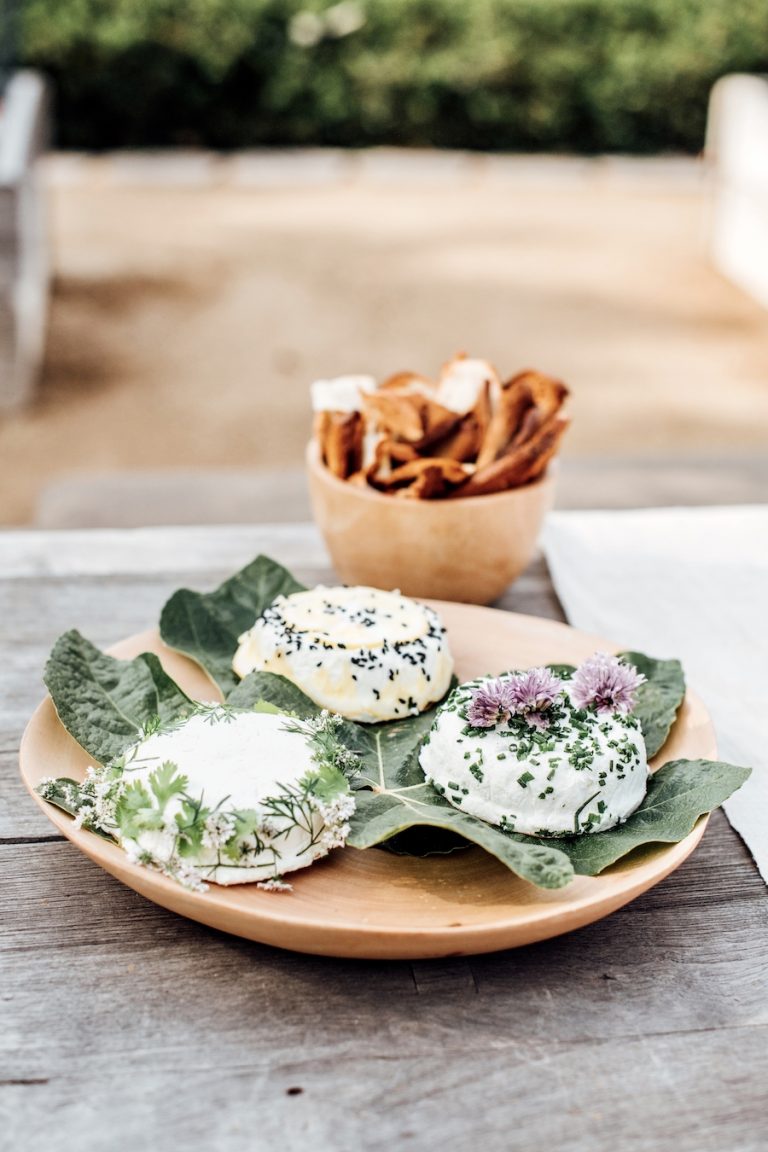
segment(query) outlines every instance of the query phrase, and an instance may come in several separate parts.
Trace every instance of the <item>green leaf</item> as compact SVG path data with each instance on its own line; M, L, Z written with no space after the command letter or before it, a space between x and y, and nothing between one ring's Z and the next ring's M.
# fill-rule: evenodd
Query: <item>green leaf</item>
M70 778L58 778L47 782L44 786L39 786L36 790L45 800L70 815L76 816L81 808L80 783ZM89 831L111 842L116 842L114 836L97 827L89 826Z
M277 710L291 714L300 719L309 719L318 715L322 709L294 684L283 676L267 672L253 672L246 676L228 695L227 704L232 707L247 709L253 709L257 704L267 703L274 706Z
M70 815L76 816L80 807L80 783L70 778L57 778L46 782L44 789L40 789L40 793L46 801L53 804Z
M116 806L116 820L121 836L133 839L148 829L160 829L164 823L161 810L154 806L150 794L141 781L137 780L127 785Z
M545 666L563 680L569 680L577 669L575 665L564 663L550 663Z
M318 769L307 774L306 778L311 784L312 793L321 800L329 800L336 796L348 792L349 782L341 770L332 764L322 764Z
M554 889L563 887L573 878L574 870L567 856L555 845L513 838L490 825L455 809L438 795L430 785L424 783L410 788L387 790L383 792L356 792L356 810L350 820L351 831L347 843L358 848L368 848L414 827L443 830L455 833L464 839L485 849L518 875L540 887Z
M649 759L653 758L662 748L667 739L685 695L685 679L681 663L677 659L658 660L634 651L627 651L619 654L624 661L635 666L637 670L645 676L647 682L638 689L633 712L640 722Z
M288 595L305 589L287 570L266 556L260 556L212 592L205 594L182 588L170 596L161 613L160 630L163 641L172 648L181 652L202 666L226 697L239 683L231 666L240 635L251 628L264 611L278 595Z
M715 761L681 759L667 763L650 778L647 792L642 804L625 823L606 831L556 841L558 847L570 860L576 873L586 875L596 875L635 849L645 845L680 842L692 831L699 817L719 806L744 783L751 773L750 769ZM537 840L540 845L553 841Z
M357 783L364 785L380 787L419 783L423 783L423 774L416 763L417 778L413 777L412 757L433 725L438 707L442 704L442 700L422 713L393 721L369 725L354 725L341 730L340 734L347 744L360 756L363 768ZM448 691L450 693L456 685L455 677Z
M149 784L161 810L165 808L168 801L175 795L183 794L188 786L188 777L178 774L178 766L171 761L166 761L149 776Z
M100 763L106 764L118 757L141 737L144 726L158 715L164 724L191 712L194 704L166 673L155 654L145 653L129 661L118 660L101 652L76 630L63 634L55 644L45 668L44 679L59 717L67 730L84 749Z
M418 758L419 748L434 719L434 710L406 720L368 727L360 731L365 745L358 749L364 764L363 772L357 783L370 790L355 791L356 809L350 820L349 844L360 849L383 843L413 828L407 841L411 854L429 854L435 850L435 831L453 833L491 853L518 875L542 887L559 889L573 878L573 867L557 845L521 841L453 807L426 782ZM404 842L399 839L393 847L397 851Z

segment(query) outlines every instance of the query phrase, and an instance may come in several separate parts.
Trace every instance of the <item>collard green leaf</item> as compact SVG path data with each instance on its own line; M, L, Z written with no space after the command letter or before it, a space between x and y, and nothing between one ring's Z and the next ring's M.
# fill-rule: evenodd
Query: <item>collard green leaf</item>
M347 843L359 849L381 844L412 829L419 834L416 840L410 838L410 853L421 855L434 851L434 832L453 833L493 854L518 875L542 887L560 888L573 878L573 867L557 845L514 839L490 825L455 809L426 782L418 758L419 747L434 719L434 709L415 717L362 729L361 736L367 742L361 750L363 772L359 781L367 789L355 792L356 810L350 820L351 831Z
M699 817L719 806L746 781L752 770L717 761L695 760L675 760L665 765L650 778L647 792L642 804L625 823L609 830L556 841L558 847L570 860L576 873L595 876L639 846L663 843L678 843L692 831ZM553 841L537 840L542 845Z
M161 613L160 630L163 641L170 647L181 652L200 664L226 696L236 687L238 680L231 667L239 636L249 629L278 595L288 595L305 589L287 570L266 556L260 556L211 593L201 593L187 589L180 589L169 598Z
M356 793L356 810L350 820L351 830L347 843L358 848L367 848L381 843L414 827L442 830L455 833L464 839L485 849L518 875L543 888L561 888L573 878L573 866L558 846L521 838L516 840L488 824L455 809L438 795L430 785L423 783L415 786L384 791Z
M356 725L356 751L360 757L363 765L359 783L375 787L398 786L404 784L423 783L423 773L416 762L416 775L414 776L413 755L433 725L438 704L421 713L396 720L372 725Z
M640 722L646 746L647 755L650 760L663 748L685 695L685 679L681 663L677 659L659 660L634 651L627 651L619 654L626 662L635 666L646 678L646 682L637 691L634 713Z
M74 629L61 636L54 646L45 669L44 679L59 717L67 730L82 747L100 763L105 764L116 758L139 738L146 724L157 716L165 724L190 712L194 704L163 669L157 657L147 652L129 661L118 660L103 653Z
M293 683L283 676L267 672L253 672L242 679L227 697L227 705L234 707L248 709L259 703L268 702L281 711L287 712L301 719L307 719L319 715L321 709Z

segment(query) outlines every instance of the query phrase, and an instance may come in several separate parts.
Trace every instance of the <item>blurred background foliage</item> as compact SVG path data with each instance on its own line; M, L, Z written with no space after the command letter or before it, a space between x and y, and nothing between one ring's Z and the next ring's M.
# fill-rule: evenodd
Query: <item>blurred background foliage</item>
M104 0L26 0L19 46L23 62L46 70L56 81L59 146L79 148L186 145L230 148L263 145L423 145L495 150L631 151L698 150L702 147L709 88L722 73L768 70L768 0L340 0Z

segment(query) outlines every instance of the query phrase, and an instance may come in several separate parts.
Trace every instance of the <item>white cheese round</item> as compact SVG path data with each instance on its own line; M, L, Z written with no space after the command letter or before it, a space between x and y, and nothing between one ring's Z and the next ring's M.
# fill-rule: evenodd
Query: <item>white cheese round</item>
M480 678L457 688L438 712L434 726L420 752L420 764L429 782L456 808L510 832L549 837L601 832L623 822L641 804L646 791L648 770L645 747L638 721L630 715L576 709L568 695L568 684L548 714L549 726L539 729L517 716L490 728L471 727L466 714L474 691L491 678Z
M422 711L446 694L454 667L443 627L435 611L397 593L365 587L322 587L276 599L250 630L241 636L232 667L241 678L256 669L284 675L323 708L359 722L382 722Z
M175 728L149 736L128 753L122 779L129 783L140 780L152 794L150 777L160 765L170 761L187 780L184 791L193 800L199 800L221 820L214 819L202 845L191 855L184 855L183 863L198 871L202 880L227 885L270 880L306 866L328 853L332 837L324 837L325 818L311 802L303 802L294 820L285 796L301 794L303 777L315 771L310 741L304 734L286 730L287 717L281 714L241 712L215 708L193 716ZM179 862L175 816L183 810L183 797L173 794L164 807L162 829L142 832L134 838L119 836L123 847L136 859L148 852L155 863ZM257 836L244 839L237 862L229 860L218 842L233 822L226 817L236 810L256 812L260 818Z

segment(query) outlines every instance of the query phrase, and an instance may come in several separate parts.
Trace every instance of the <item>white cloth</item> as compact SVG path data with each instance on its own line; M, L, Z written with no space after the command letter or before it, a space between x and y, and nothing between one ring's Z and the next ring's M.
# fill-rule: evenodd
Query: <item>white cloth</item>
M725 804L726 815L747 844L767 884L768 875L768 506L650 509L634 511L556 512L549 517L542 540L554 584L570 624L655 657L677 657L682 661L688 683L703 698L714 720L721 759L753 768L751 779Z

